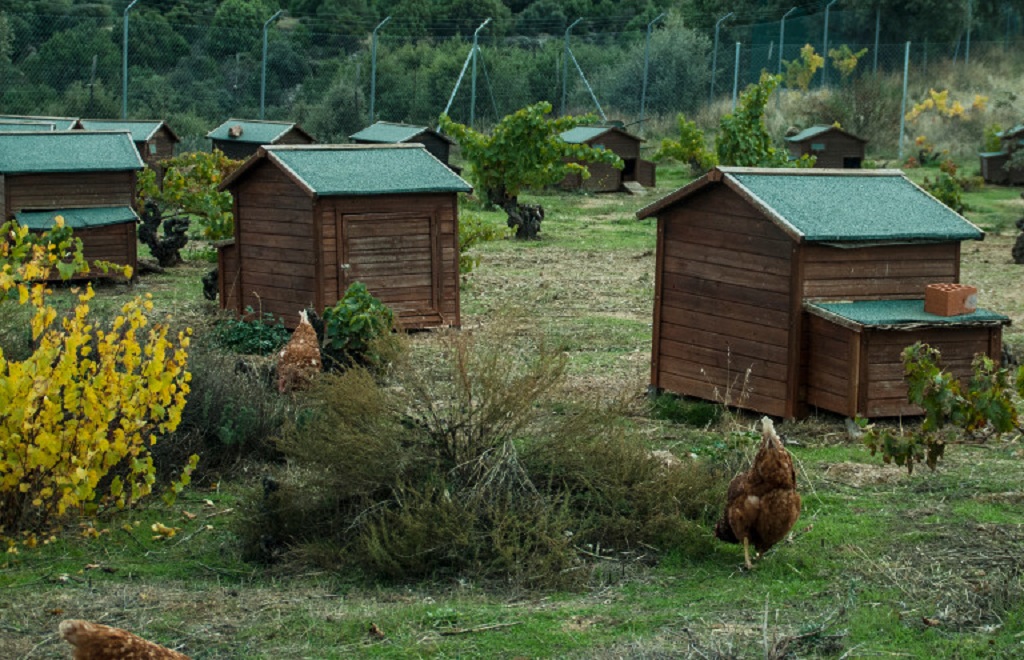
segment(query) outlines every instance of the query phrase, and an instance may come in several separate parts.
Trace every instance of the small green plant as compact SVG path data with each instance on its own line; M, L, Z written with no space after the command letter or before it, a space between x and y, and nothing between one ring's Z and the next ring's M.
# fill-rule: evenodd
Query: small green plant
M903 350L901 355L908 385L908 400L924 409L925 416L918 434L903 430L878 429L860 417L857 422L866 432L863 440L873 454L881 452L884 461L906 467L911 473L915 463L924 462L933 470L944 452L945 446L963 433L1005 433L1018 427L1020 422L1018 407L1024 395L1024 366L1018 369L1014 378L1006 368L998 368L989 356L978 354L973 361L971 378L966 386L953 375L941 367L941 356L938 350L920 341Z
M806 92L817 70L824 66L824 58L816 53L812 45L806 44L800 51L800 58L795 60L785 62L785 81L788 87L798 89Z
M222 320L215 326L214 337L221 346L237 353L257 355L266 355L272 353L284 345L291 336L281 320L268 312L259 317L250 305L242 318Z
M219 149L212 152L191 152L182 154L162 162L165 170L162 180L158 181L155 172L147 168L140 174L137 187L139 207L143 207L148 202L155 204L165 222L178 218L194 219L202 228L203 237L210 240L221 240L233 236L232 196L230 192L217 190L222 180L241 165L241 161L229 159Z
M459 224L459 261L460 273L467 274L473 271L480 264L480 256L467 253L471 248L480 243L499 239L505 234L502 230L488 223L478 214L464 212L460 215Z
M955 176L955 166L953 167L953 176L945 171L940 172L934 181L926 177L923 181L922 187L947 206L958 213L963 213L967 208L963 201L963 185L959 178Z
M1003 169L1008 172L1024 171L1024 147L1016 150L1003 166Z
M677 118L680 136L678 140L667 138L663 139L661 146L654 156L655 160L670 158L689 164L692 172L705 172L718 164L717 155L707 147L705 135L694 121L687 120L685 116L680 113Z
M999 134L1004 129L998 124L990 124L984 127L982 151L989 152L999 152L1001 149L1001 140Z
M700 428L705 428L716 423L722 416L722 406L708 401L685 399L669 393L662 393L653 399L651 406L651 413L656 418L677 423L681 423Z
M382 366L391 358L380 342L391 334L395 327L394 315L391 309L370 293L363 282L353 282L348 288L344 296L332 307L326 308L323 315L324 323L323 354L328 368L346 367L355 364L366 366Z
M717 159L722 165L756 167L812 167L816 159L812 156L803 155L800 159L790 162L787 150L775 147L764 121L765 108L770 97L781 81L781 77L763 73L758 83L750 85L741 95L737 110L722 117L720 121L720 130L716 143Z
M828 54L834 66L840 73L842 81L846 81L850 77L856 68L860 60L868 51L867 47L856 52L853 52L848 45L844 44L837 49L829 49Z

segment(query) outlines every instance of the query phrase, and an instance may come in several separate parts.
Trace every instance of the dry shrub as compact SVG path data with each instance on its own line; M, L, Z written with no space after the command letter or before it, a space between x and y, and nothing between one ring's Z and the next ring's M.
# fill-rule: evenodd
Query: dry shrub
M252 499L242 534L249 556L269 559L286 552L294 558L399 579L450 574L499 579L519 587L563 587L585 577L581 542L628 548L644 543L675 547L688 543L714 516L725 482L695 462L666 465L629 432L616 405L596 413L594 406L561 402L565 356L539 342L502 335L475 336L464 331L407 348L383 382L358 367L320 379L285 426L277 444L287 461ZM550 412L572 407L572 414Z

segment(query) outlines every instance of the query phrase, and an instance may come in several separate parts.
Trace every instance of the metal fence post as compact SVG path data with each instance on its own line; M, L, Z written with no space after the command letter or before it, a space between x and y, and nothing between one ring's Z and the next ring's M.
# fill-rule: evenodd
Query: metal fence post
M973 6L972 0L967 0L967 22L966 33L965 56L964 62L965 68L969 66L970 44L972 21L972 12Z
M124 9L123 16L123 34L122 57L122 119L127 119L128 62L127 56L129 25L128 13L139 0L134 0Z
M717 53L718 49L720 24L725 20L734 14L734 12L729 12L718 20L715 25L715 31L710 85L709 96L709 105L711 105L713 101L717 63Z
M873 73L877 75L878 61L879 40L880 32L880 7L876 9L876 16L875 35L873 59L874 59L873 66Z
M642 88L640 104L639 123L641 136L643 135L645 127L645 112L646 96L648 84L649 58L649 52L650 40L653 26L659 21L665 17L667 13L662 13L649 22L647 27L645 39L644 62Z
M472 57L471 90L471 95L470 118L469 124L470 128L474 128L475 116L476 88L477 74L477 68L478 38L479 32L493 19L487 18L475 31L473 36Z
M570 53L570 33L573 27L582 21L582 16L567 27L564 37L563 73L562 97L560 115L564 117L566 113L567 93L568 66Z
M265 98L266 84L266 69L268 45L268 27L284 10L278 10L275 14L264 23L263 28L262 55L261 78L260 108L259 115L260 120L264 119Z
M387 23L391 20L391 16L388 16L376 26L372 32L371 45L371 72L370 89L369 110L368 125L374 123L375 111L376 75L377 56L377 39L378 31Z
M829 17L830 7L835 4L838 0L830 0L825 8L823 39L823 49L822 56L824 60L822 68L822 88L826 87L827 83L828 55L828 39Z
M778 69L777 71L778 75L782 75L784 46L784 37L785 21L788 16L798 9L797 7L793 7L784 14L780 21L779 48Z
M732 95L732 111L735 112L737 101L740 58L741 43L736 41L735 48L735 52L734 75Z
M905 122L907 98L908 76L910 51L911 42L907 41L905 47L904 67L903 76L903 87L900 122L900 130L898 146L898 162L903 163L903 150Z

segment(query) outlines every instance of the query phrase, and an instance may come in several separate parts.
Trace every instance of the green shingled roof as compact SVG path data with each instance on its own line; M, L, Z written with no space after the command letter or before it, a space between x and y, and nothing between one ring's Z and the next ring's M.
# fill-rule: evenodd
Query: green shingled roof
M427 127L379 121L348 137L352 140L379 143L404 143L426 132L430 132L447 141L452 142L449 138L433 131Z
M1011 320L1006 316L980 308L970 314L954 316L941 316L925 312L923 298L914 300L883 300L840 302L809 302L805 304L809 312L825 317L834 316L861 326L872 327L926 324L935 325L953 325L978 323L997 324L1008 324Z
M11 121L19 123L30 123L53 124L57 130L72 130L78 125L79 119L75 118L63 117L32 116L16 115L0 115L0 121Z
M981 230L915 185L897 170L887 174L874 173L811 174L786 169L746 171L723 169L723 173L763 206L771 210L808 242L968 240L981 240L984 235Z
M268 154L286 167L312 192L318 195L369 195L426 192L470 192L472 187L420 146L348 146L339 145L327 147L298 147L294 146L266 147Z
M10 120L0 120L0 132L38 132L53 131L56 129L55 124L38 122L32 123L17 122Z
M571 129L560 134L561 139L566 143L575 144L580 144L585 143L611 130L612 127L581 126Z
M208 133L206 137L217 140L264 145L272 144L290 130L295 129L301 130L295 123L287 122L261 121L234 119L230 119ZM242 132L240 136L234 137L229 136L229 128L240 125Z
M82 119L81 123L84 129L90 131L130 131L133 142L147 142L165 123L161 121L150 121L128 120L123 121L111 120L94 120Z
M23 211L15 213L15 218L19 224L33 230L43 231L52 228L55 223L55 217L59 215L63 217L65 225L74 229L79 229L111 225L137 221L138 217L134 210L127 206L117 206L113 207L77 208L48 211Z
M0 174L16 174L62 172L123 171L142 169L143 163L127 132L94 132L75 130L69 131L22 133L0 133Z

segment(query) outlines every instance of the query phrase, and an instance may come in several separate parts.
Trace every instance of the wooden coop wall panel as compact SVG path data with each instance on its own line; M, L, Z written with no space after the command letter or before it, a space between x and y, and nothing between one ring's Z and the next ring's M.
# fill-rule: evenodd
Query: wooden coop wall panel
M727 391L734 402L742 389L747 396L744 406L774 415L786 414L789 388L792 246L780 231L762 219L752 208L718 188L690 199L687 207L671 210L660 221L659 252L658 315L651 382L657 387L710 400L721 400Z
M260 313L271 313L284 319L286 327L293 328L299 323L298 311L316 304L317 253L314 237L312 200L277 168L263 164L254 169L235 191L236 207L236 244L241 272L240 285L241 294L240 309L251 306Z
M6 182L8 205L4 214L10 214L16 211L39 209L43 210L65 208L109 206L134 206L135 172L87 172L83 173L58 173L9 175Z
M881 246L845 249L820 245L808 245L803 248L803 267L804 271L803 296L810 299L874 300L923 298L926 285L938 282L959 282L959 262L960 244L955 242L930 245Z
M240 313L242 309L240 303L240 266L238 256L237 244L233 242L218 247L218 295L221 302L221 308L235 310Z

